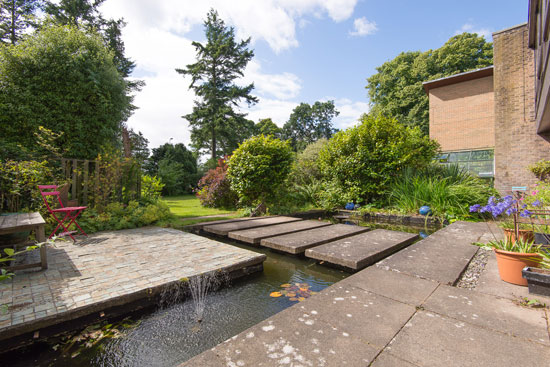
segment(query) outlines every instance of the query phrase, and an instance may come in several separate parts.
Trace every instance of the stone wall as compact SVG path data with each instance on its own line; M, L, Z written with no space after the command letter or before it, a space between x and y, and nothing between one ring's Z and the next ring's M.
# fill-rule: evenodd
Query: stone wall
M536 182L536 177L528 170L528 166L542 159L550 159L550 144L536 134L535 110L534 61L534 51L528 48L528 28L526 24L498 32L493 34L494 48L494 87L495 109L495 187L502 192L508 192L512 186L533 186Z
M430 138L437 140L440 144L443 152L450 151L490 148L495 147L495 129L493 75L431 89L429 95Z

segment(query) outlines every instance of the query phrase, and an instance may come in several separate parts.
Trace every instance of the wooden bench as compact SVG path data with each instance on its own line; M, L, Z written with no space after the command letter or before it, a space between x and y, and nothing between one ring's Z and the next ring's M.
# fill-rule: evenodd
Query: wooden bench
M4 216L0 216L0 235L15 233L25 231L35 231L36 240L40 243L46 241L45 232L45 222L40 213L36 212L30 213L16 214ZM9 267L8 270L20 270L39 266L43 269L47 269L47 261L46 246L42 245L40 248L40 257L41 261L38 263L18 265Z

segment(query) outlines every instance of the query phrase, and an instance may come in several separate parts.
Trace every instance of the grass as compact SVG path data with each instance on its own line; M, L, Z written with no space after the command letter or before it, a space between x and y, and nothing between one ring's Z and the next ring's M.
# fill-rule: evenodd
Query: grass
M230 214L238 215L236 211L216 209L214 208L209 208L201 206L199 199L193 195L184 195L182 196L163 197L162 201L168 205L172 213L179 218L188 218L213 215ZM222 219L221 217L216 219Z

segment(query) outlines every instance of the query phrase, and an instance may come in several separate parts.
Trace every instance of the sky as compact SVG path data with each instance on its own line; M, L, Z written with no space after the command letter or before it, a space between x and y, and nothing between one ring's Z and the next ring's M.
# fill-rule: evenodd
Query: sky
M139 108L127 122L130 127L143 133L152 148L168 142L190 144L190 133L187 122L182 116L191 112L195 95L189 88L190 80L174 71L196 61L196 52L191 41L205 42L203 23L210 8L216 9L226 25L234 27L237 40L251 38L250 48L254 50L254 57L248 65L239 83L255 83L253 93L260 101L251 107L244 105L242 109L254 123L263 118L270 118L281 128L299 103L333 100L340 115L333 121L336 128L343 129L354 125L361 114L369 111L369 100L366 86L368 77L376 73L376 68L402 52L440 48L451 36L467 31L483 35L487 41L492 41L491 33L527 22L528 6L527 0L291 0L106 0L100 9L104 16L110 18L124 18L128 25L122 30L127 54L137 64L132 77L146 81L146 86L136 95L134 104Z

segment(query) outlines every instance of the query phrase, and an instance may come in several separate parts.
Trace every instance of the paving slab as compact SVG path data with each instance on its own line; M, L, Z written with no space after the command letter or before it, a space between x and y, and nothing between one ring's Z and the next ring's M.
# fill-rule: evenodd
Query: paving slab
M262 227L253 228L244 230L229 232L228 237L251 244L259 245L261 240L267 238L287 234L294 234L301 231L316 228L328 226L330 225L330 223L316 220L301 220L303 221L298 221Z
M186 362L181 366L215 366L220 361L227 366L278 366L282 365L297 366L368 366L379 352L394 336L407 321L415 311L414 307L390 300L350 286L335 286L279 313L209 350L207 356L201 355ZM369 323L360 322L368 319Z
M512 301L504 298L496 297L465 289L441 285L423 305L425 309L454 319L460 322L464 322L490 329L550 346L545 310L541 309L520 307Z
M485 223L462 222L458 221L434 233L428 237L410 246L383 260L377 265L387 269L393 270L451 285L455 284L479 248L471 244L487 236L488 227Z
M547 367L550 360L550 348L544 345L491 330L425 311L418 311L390 344L386 349L391 354L410 363L420 366L477 367L481 366L488 367L526 366Z
M405 274L386 270L372 266L342 280L337 284L342 285L349 285L392 299L415 306L422 304L433 292L439 285L439 283Z
M391 354L385 349L376 359L371 365L373 367L418 367L418 366L397 357Z
M146 298L168 285L183 278L223 269L230 272L261 264L266 259L265 255L239 248L203 237L169 228L145 227L144 228L96 233L75 244L71 241L59 241L47 248L49 263L48 269L43 271L16 272L14 279L0 283L0 303L7 306L7 313L0 315L0 341L104 310Z
M202 230L204 226L211 225L219 224L223 224L237 222L248 221L261 219L270 218L274 216L265 216L263 217L245 217L228 219L212 221L207 221L190 225L185 227L190 228L194 230ZM184 218L181 220L185 220L192 219L194 218Z
M301 232L264 239L260 242L261 246L271 248L276 250L293 254L302 254L309 248L351 236L357 234L366 232L370 230L369 228L352 225L339 224L335 224L329 226L307 230Z
M294 222L303 220L300 218L296 218L284 216L273 216L275 217L270 217L244 221L231 222L211 225L207 225L203 226L203 231L221 236L228 236L228 232L238 231L252 228L263 227L278 224Z
M306 257L320 260L356 271L364 268L409 245L415 241L419 236L415 234L404 232L393 231L382 229L375 230L342 239L308 249L305 253Z

